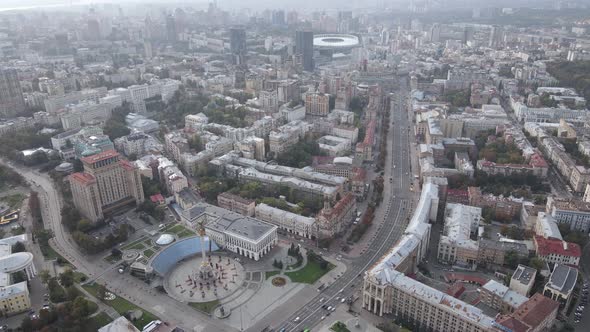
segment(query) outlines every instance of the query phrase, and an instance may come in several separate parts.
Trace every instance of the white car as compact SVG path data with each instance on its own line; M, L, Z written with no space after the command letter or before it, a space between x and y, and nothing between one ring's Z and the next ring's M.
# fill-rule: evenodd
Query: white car
M296 317L294 320L295 324L296 323L300 320L300 317Z
M332 307L330 311L334 312L336 308L334 307Z
M327 316L321 316L320 320L324 320L326 317Z
M341 301L341 303L344 303L346 300L346 298L342 298Z

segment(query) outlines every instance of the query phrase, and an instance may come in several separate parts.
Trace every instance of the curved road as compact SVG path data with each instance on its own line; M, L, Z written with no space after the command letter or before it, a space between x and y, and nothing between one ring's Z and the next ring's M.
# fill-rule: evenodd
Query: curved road
M130 301L166 321L190 331L237 331L227 326L220 321L211 319L206 315L196 311L185 304L177 301L164 294L158 292L140 280L126 274L122 275L116 271L117 264L109 264L102 260L102 256L89 256L82 254L61 223L61 197L55 188L51 179L33 170L20 166L16 167L10 162L0 159L0 162L10 167L21 175L34 186L35 190L39 192L44 224L47 229L51 229L55 236L49 241L53 249L73 264L79 271L85 273L90 279L99 278L113 293Z
M384 200L377 210L376 218L384 218L384 223L376 234L368 248L359 258L352 260L345 273L327 288L316 296L305 305L291 314L276 330L298 331L318 325L327 311L321 307L325 305L334 307L342 303L335 298L351 297L362 283L362 273L385 254L398 240L405 230L413 205L414 197L409 188L413 181L413 174L411 170L411 164L410 145L408 131L409 121L406 110L406 91L394 95L391 103L390 130L387 137L389 150L385 169ZM393 183L389 183L389 177L393 177Z

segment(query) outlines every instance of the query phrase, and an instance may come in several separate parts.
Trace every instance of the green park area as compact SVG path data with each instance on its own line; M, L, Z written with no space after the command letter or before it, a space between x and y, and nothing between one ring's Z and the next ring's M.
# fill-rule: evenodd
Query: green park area
M333 264L329 263L323 268L321 263L315 260L308 260L308 263L301 269L297 271L284 273L294 282L312 284L314 283L329 271L335 267Z
M112 300L103 300L103 303L110 306L121 315L125 315L127 312L131 311L140 310L142 313L142 317L132 322L137 328L141 330L144 326L153 321L158 319L156 316L140 307L122 298L122 297L117 296ZM84 289L94 296L100 299L102 297L99 296L100 286L95 283L83 286Z
M195 302L188 304L192 307L198 310L206 313L210 313L220 304L220 300L216 300L212 301L199 303Z

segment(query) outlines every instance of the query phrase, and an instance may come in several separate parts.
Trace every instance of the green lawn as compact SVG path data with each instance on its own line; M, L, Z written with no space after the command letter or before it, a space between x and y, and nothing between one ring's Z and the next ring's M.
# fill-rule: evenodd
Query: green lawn
M25 195L18 193L16 194L8 195L0 198L0 201L2 201L9 205L11 209L16 209L21 207L23 201L26 197Z
M154 250L150 249L148 249L144 251L143 254L145 257L150 258L155 253Z
M190 306L200 311L206 312L207 313L211 313L220 302L219 300L214 300L214 301L199 303L193 302L195 303L189 303Z
M320 278L335 266L329 263L328 262L328 267L323 270L317 262L313 261L308 261L307 265L301 269L297 271L293 272L288 272L284 273L294 282L313 284Z
M83 282L87 280L87 276L83 273L76 271L74 271L74 278L75 282L79 283Z
M114 300L110 301L104 301L102 302L110 306L117 311L120 315L124 315L126 313L131 310L141 310L143 313L142 317L138 320L132 322L138 329L142 330L144 326L154 320L158 319L156 316L140 307L126 300L121 297L117 296ZM97 293L96 283L91 285L84 285L83 288L90 293L96 297Z
M170 227L166 229L166 232L177 234L180 233L185 230L185 228L184 226L179 224L175 224L175 225Z
M269 271L265 272L266 279L268 279L274 276L279 274L281 272L279 271Z
M90 322L88 322L92 325L89 330L95 331L113 321L112 320L105 312L100 312L100 313L90 318Z
M187 237L196 235L195 233L189 230L183 230L183 231L177 234L177 236L181 239Z

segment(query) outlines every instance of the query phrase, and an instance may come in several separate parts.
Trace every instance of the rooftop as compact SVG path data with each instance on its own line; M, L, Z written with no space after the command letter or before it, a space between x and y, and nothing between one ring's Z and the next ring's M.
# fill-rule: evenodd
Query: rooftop
M548 282L545 287L559 292L563 294L569 294L573 289L576 283L578 274L578 270L574 268L561 264L556 264L551 274Z
M549 238L550 239L546 239L540 236L535 236L534 238L536 243L537 251L538 256L544 256L552 254L564 256L579 257L581 256L581 250L578 244L566 242L562 240Z
M528 300L528 298L510 289L506 286L494 280L490 280L482 286L482 288L495 295L502 299L503 302L509 305L514 308L517 308Z
M88 157L81 158L81 161L86 164L90 164L94 163L111 158L118 157L119 153L114 150L108 150Z
M514 272L511 279L519 281L521 283L526 285L530 284L534 277L537 271L534 269L530 267L523 265L519 264L517 268Z
M77 172L79 173L74 173L70 175L70 179L71 181L75 181L85 185L92 183L96 181L95 177L90 174L81 172Z

